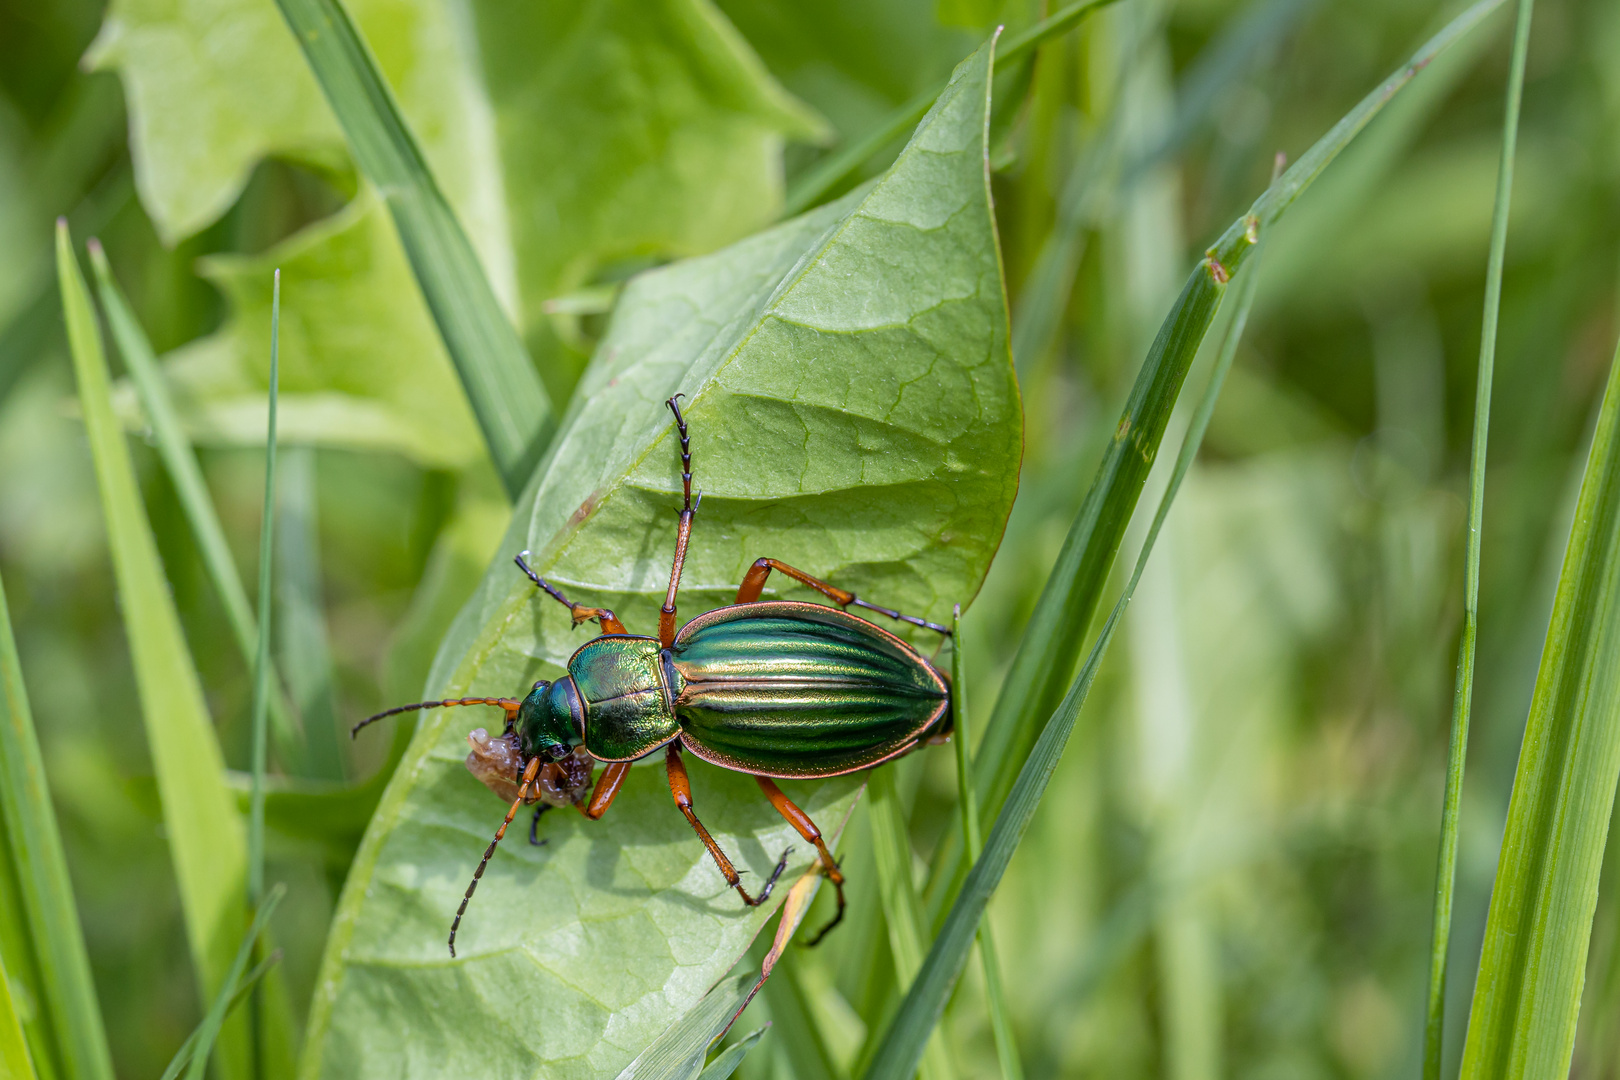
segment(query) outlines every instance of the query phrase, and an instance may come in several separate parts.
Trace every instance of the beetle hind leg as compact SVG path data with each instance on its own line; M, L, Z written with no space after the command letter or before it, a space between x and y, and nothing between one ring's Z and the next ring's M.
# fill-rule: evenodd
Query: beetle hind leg
M949 638L952 632L948 627L864 601L855 594L827 583L776 559L767 557L758 559L752 564L739 587L735 602L739 605L758 602L765 583L771 572L775 570L822 594L843 610L853 607L883 615L900 622L934 631Z
M837 909L835 916L806 943L807 947L814 947L844 918L846 907L844 888L845 879L838 864L825 844L820 831L808 814L791 802L771 779L763 776L755 776L756 781L771 804L795 829L804 839L815 847L825 874L836 890Z
M666 766L672 795L676 804L697 834L731 888L735 889L744 902L750 907L759 906L768 900L778 879L784 871L791 848L785 851L757 895L752 895L741 883L740 874L726 854L698 818L693 809L690 781L681 758L679 741L669 743L666 752Z

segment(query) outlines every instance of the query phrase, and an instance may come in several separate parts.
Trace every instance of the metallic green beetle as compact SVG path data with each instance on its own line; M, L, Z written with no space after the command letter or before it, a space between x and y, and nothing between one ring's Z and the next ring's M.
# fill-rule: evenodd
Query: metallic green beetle
M786 851L756 897L745 890L731 861L695 815L682 749L723 768L754 775L768 800L818 852L822 868L837 890L837 914L811 941L812 945L844 917L843 876L811 818L786 798L771 778L826 778L873 767L949 734L950 689L946 678L904 640L841 609L853 606L947 635L943 626L873 605L772 558L757 559L739 587L736 604L705 612L676 632L676 598L694 516L689 433L676 396L668 401L680 435L684 497L672 570L657 637L629 635L613 611L576 605L529 567L522 552L514 561L536 586L569 608L575 625L594 618L605 632L573 653L565 676L553 682L539 681L524 698L463 698L401 706L361 722L422 708L478 704L498 705L507 712L506 731L493 738L481 728L469 735L468 769L512 805L464 895L451 927L449 949L478 881L520 806L539 802L529 836L533 844L540 814L551 806L574 806L593 821L607 811L633 762L662 749L673 798L730 885L750 907L765 902L787 862ZM771 571L784 573L839 605L758 600ZM592 789L594 763L607 765Z

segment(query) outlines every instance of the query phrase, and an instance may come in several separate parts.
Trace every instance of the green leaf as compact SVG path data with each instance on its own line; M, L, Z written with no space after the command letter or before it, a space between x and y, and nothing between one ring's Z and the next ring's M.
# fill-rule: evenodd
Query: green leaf
M278 0L278 4L338 119L359 168L383 196L440 335L458 371L491 456L510 494L516 497L552 435L555 422L551 402L468 237L441 190L364 37L337 0Z
M92 238L88 245L99 294L114 339L130 375L133 389L228 619L245 663L251 667L257 655L257 632L255 618L190 440L182 427L174 401L145 334L118 285L100 243ZM277 679L273 679L270 713L278 758L289 771L301 774L306 758L305 740Z
M1569 1074L1594 909L1620 764L1620 357L1617 353L1610 375L1563 563L1517 767L1486 927L1461 1070L1465 1079Z
M260 936L285 892L285 886L278 884L258 903L253 922L243 937L220 988L192 1039L189 1065L186 1074L187 1080L203 1080L214 1044L239 989L249 960ZM186 1050L183 1046L178 1058Z
M477 424L419 295L395 233L375 199L364 194L339 214L315 224L258 256L215 256L201 261L201 273L224 293L230 314L220 330L170 353L163 368L185 431L195 442L258 447L264 445L270 303L263 284L275 267L285 270L286 314L282 346L280 421L284 442L397 451L427 467L456 469L471 466L484 454ZM134 400L125 398L125 416L135 421Z
M559 0L517 4L484 1L473 5L484 77L496 122L525 315L542 358L554 356L557 344L541 318L544 302L583 286L616 261L699 255L740 239L776 219L782 202L781 156L784 138L823 140L827 125L781 89L737 31L707 0Z
M249 997L258 985L280 961L281 953L277 949L236 984L235 990L226 1006L224 1014L227 1018ZM202 1023L191 1033L171 1060L160 1080L174 1080L193 1058L198 1041L202 1033Z
M586 637L505 560L522 546L579 601L610 603L633 629L652 628L667 580L679 487L679 460L663 399L686 393L697 484L704 490L681 594L687 615L729 602L752 559L770 554L915 614L943 616L980 583L1014 493L1021 432L986 172L989 48L965 63L905 154L874 188L717 254L654 272L632 282L546 466L519 507L501 556L443 646L430 686L438 692L513 692L560 665ZM541 823L549 845L529 848L518 828L492 861L463 925L459 961L445 955L444 931L502 807L465 773L463 731L492 719L443 711L426 714L356 858L330 936L307 1041L305 1075L528 1074L545 1067L569 1076L613 1076L732 965L770 912L742 910L671 803L660 769L634 768L609 816L596 823L554 814ZM745 777L698 766L695 807L717 839L757 876L791 843L790 878L812 856ZM838 832L858 782L849 778L784 786L830 835Z
M224 784L224 764L140 497L123 432L114 415L100 331L65 227L60 221L57 234L58 275L80 401L99 487L126 630L194 967L202 997L210 1000L225 982L244 918L245 836ZM228 1078L247 1076L245 1025L233 1022L222 1031L221 1074Z
M0 903L10 909L21 933L0 935L15 978L26 978L40 1007L34 1055L51 1059L53 1073L79 1080L112 1080L112 1063L47 780L14 639L4 588L0 583L0 823L7 866L0 870ZM4 971L0 971L1 1014L9 1004L9 989ZM0 1050L6 1043L5 1018L0 1015Z
M257 653L252 668L252 689L250 743L250 806L248 824L248 901L258 916L264 914L264 873L265 779L268 749L268 715L270 694L274 553L276 492L277 424L281 276L279 270L274 274L269 345L269 376L265 468L259 549ZM254 1008L257 1016L259 1003L255 1001Z

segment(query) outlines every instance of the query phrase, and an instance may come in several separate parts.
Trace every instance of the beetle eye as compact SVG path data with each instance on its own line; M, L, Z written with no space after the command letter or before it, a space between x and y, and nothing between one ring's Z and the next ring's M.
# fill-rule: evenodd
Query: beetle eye
M546 685L547 685L546 680L537 680L531 688L531 691L540 689Z

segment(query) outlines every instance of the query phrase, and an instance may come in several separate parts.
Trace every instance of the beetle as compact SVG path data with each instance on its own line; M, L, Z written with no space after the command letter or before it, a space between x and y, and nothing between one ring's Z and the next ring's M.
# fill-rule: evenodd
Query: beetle
M834 777L871 768L950 735L952 713L949 679L901 637L845 610L852 607L949 636L948 627L875 605L774 558L758 558L746 572L733 604L702 613L677 630L677 597L695 514L689 433L678 394L667 401L679 434L683 493L673 563L656 637L630 634L612 610L575 604L517 555L514 562L538 589L568 608L575 626L594 619L602 632L571 655L563 678L537 681L524 698L471 697L414 703L380 712L356 725L352 734L378 719L423 708L496 705L506 713L505 731L496 737L479 728L469 735L468 769L511 806L472 877L451 925L448 946L453 957L457 931L480 878L521 806L538 803L529 838L535 844L540 815L551 806L573 806L593 821L608 811L633 762L662 750L671 796L730 886L750 908L766 902L788 859L786 850L756 896L745 888L736 867L696 815L683 751L722 768L753 775L767 800L815 850L837 894L837 913L808 944L814 945L845 916L844 878L811 817L788 799L774 780ZM833 606L801 601L761 600L762 589L773 571L821 593ZM596 763L606 766L591 786Z

